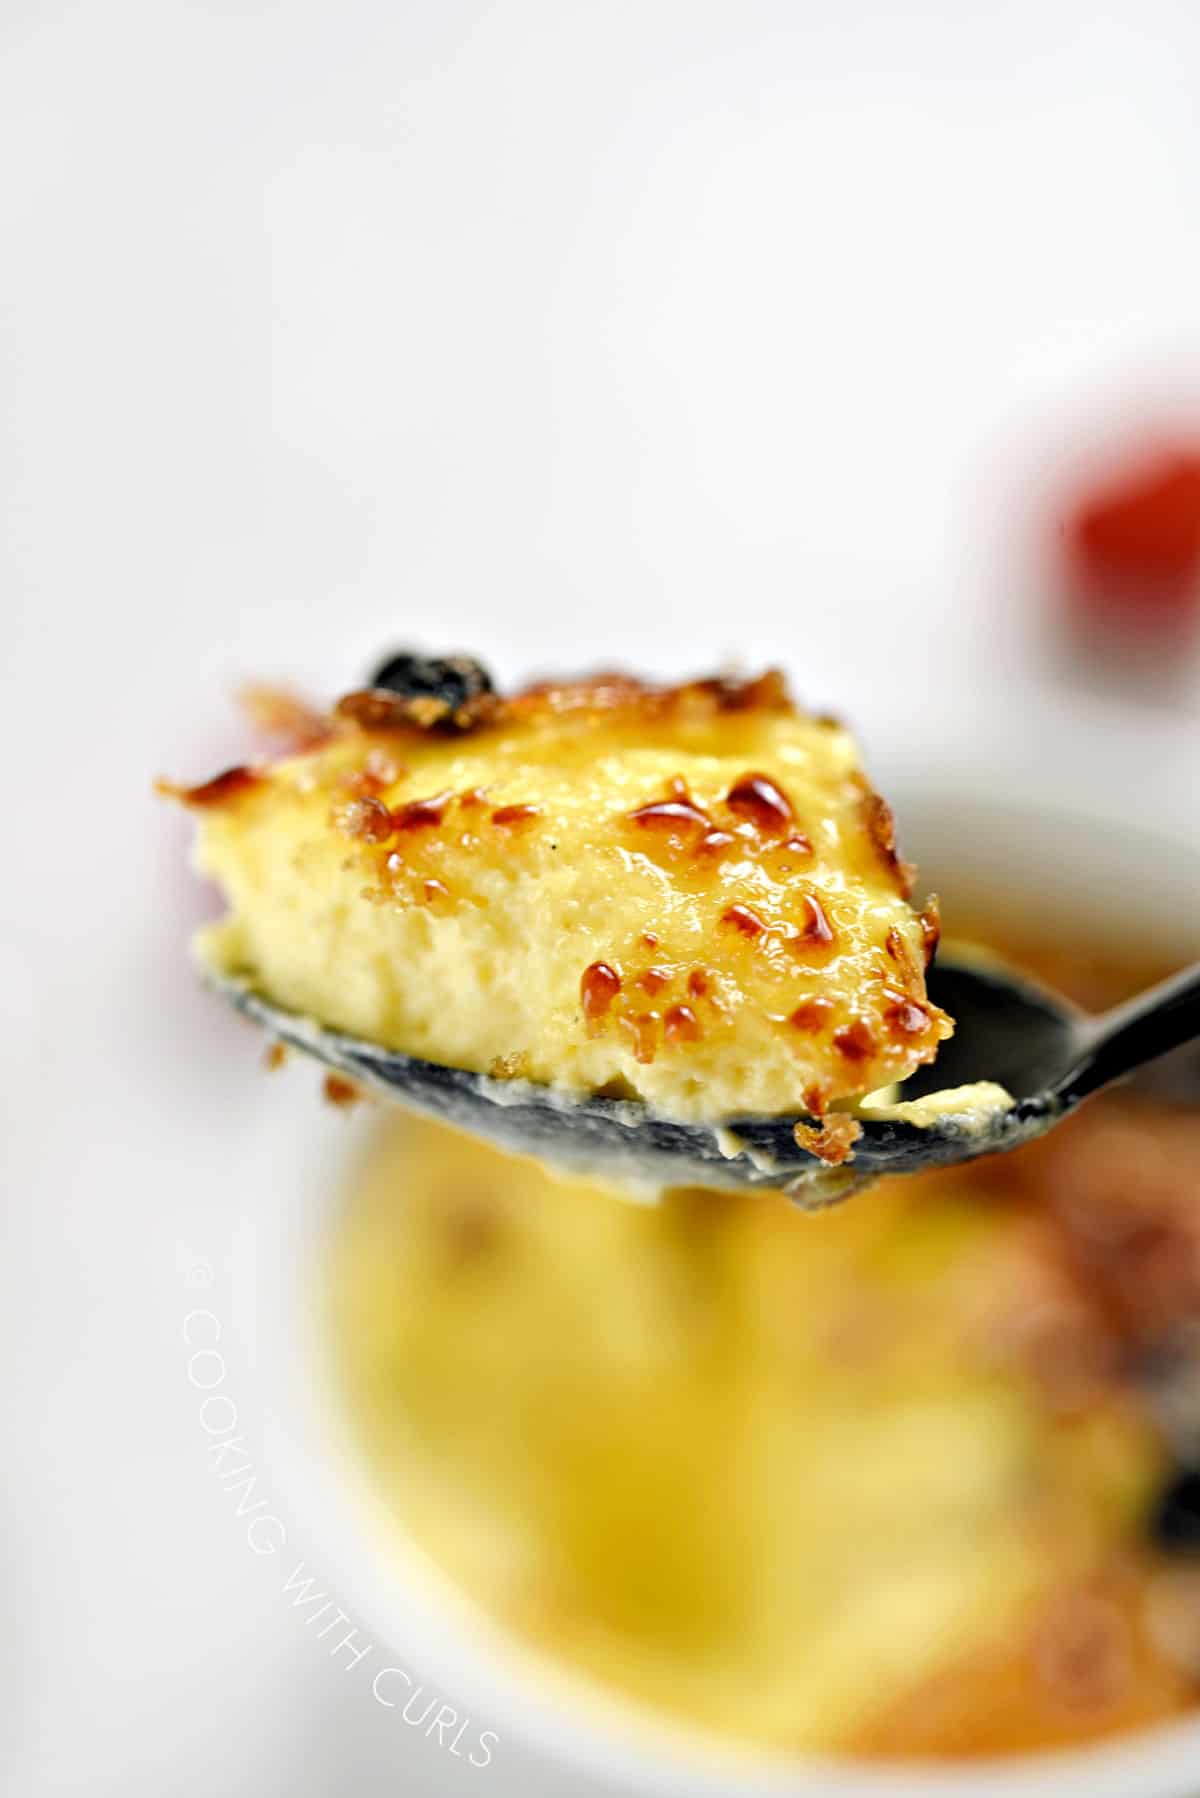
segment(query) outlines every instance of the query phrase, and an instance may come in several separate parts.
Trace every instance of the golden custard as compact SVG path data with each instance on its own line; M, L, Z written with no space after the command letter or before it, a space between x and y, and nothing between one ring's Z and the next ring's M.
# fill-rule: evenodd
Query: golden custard
M1193 1705L1200 1675L1200 1570L1156 1550L1146 1521L1170 1476L1169 1456L1133 1372L1200 1319L1200 1117L1107 1095L1043 1141L1004 1157L880 1184L869 1203L801 1216L779 1194L669 1192L655 1208L616 1203L604 1185L564 1179L430 1123L383 1116L354 1177L331 1271L335 1348L343 1389L371 1471L404 1528L495 1620L579 1673L678 1719L773 1752L959 1756L1033 1749L1127 1730Z
M207 933L202 953L287 1008L407 1054L475 1071L648 1101L663 1116L711 1121L748 1114L810 1114L900 1079L934 1056L951 1023L925 996L924 967L937 935L936 911L910 908L911 871L897 856L889 810L868 784L846 731L795 709L778 674L746 682L714 680L660 689L620 676L533 688L505 701L488 692L456 710L378 690L347 696L315 746L181 793L200 818L198 861L228 895L230 917ZM854 1130L835 1117L805 1144L832 1161L850 1149Z

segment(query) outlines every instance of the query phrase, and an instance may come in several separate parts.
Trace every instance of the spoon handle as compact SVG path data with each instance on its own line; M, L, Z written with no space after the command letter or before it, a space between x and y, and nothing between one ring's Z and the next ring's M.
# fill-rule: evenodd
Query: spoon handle
M1088 1022L1082 1031L1081 1051L1056 1093L1070 1105L1200 1035L1200 962L1142 993L1131 1000Z

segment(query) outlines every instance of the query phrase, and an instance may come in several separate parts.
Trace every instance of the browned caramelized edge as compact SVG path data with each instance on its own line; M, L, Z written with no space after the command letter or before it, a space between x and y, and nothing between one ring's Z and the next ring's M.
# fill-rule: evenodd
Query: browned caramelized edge
M719 676L663 685L620 671L602 671L576 678L551 677L533 682L506 698L492 691L477 695L456 708L446 699L428 695L404 696L382 689L359 689L342 696L334 706L334 716L368 731L393 730L463 734L542 717L592 712L602 714L623 711L660 719L683 713L766 711L786 712L794 708L784 675L775 668L753 677Z
M916 869L912 864L903 860L898 854L894 816L886 800L871 788L865 776L859 772L856 781L861 793L861 812L867 834L881 862L890 872L901 896L907 900L911 897L916 877Z
M752 677L721 675L670 684L653 683L626 672L607 670L576 678L552 678L533 681L507 698L493 692L479 694L458 707L432 695L404 696L382 689L360 689L341 696L328 716L270 689L255 689L260 724L294 730L301 746L317 749L334 738L355 732L460 735L556 717L622 714L655 722L758 711L780 715L796 711L784 674L774 667ZM767 836L778 836L790 853L812 853L808 838L795 830L790 800L774 778L749 768L727 795L726 803L736 816L752 822ZM916 871L898 855L892 810L860 771L855 773L863 827L880 863L904 899L910 898ZM735 840L699 809L679 781L666 798L648 801L633 817L642 825L670 830L693 821L700 833L697 854L718 855ZM196 810L218 807L239 799L265 779L267 768L241 764L193 787L160 780L157 790ZM347 807L340 823L370 840L372 790L359 792L353 820ZM537 816L532 806L507 806L493 812L493 823L512 830ZM425 799L393 815L399 828L436 822ZM938 923L935 900L922 916L928 960L936 943ZM811 937L822 939L820 906L813 900ZM831 718L818 722L839 729Z
M265 731L291 735L288 754L316 749L348 732L461 735L549 717L591 713L607 716L621 711L651 719L759 710L782 714L795 709L783 673L775 668L753 677L718 676L663 686L623 672L603 671L577 678L554 678L535 681L506 698L491 691L476 696L456 708L443 698L429 695L403 696L384 689L359 689L343 695L326 715L287 693L264 687L246 689L243 698L254 723ZM158 780L156 790L195 810L218 806L241 796L265 778L264 769L242 764L196 785ZM511 816L497 821L510 824L523 821Z
M265 772L249 765L234 765L204 782L189 786L160 779L155 782L155 790L163 796L174 799L190 808L203 810L227 805L265 781Z
M854 1159L854 1146L862 1134L862 1125L847 1113L830 1113L818 1124L810 1124L803 1121L797 1122L792 1130L797 1146L831 1166L839 1166Z
M341 733L335 721L368 732L397 730L420 736L434 732L473 732L543 717L592 712L603 715L624 711L655 719L760 710L778 714L796 709L782 671L773 668L753 677L716 676L663 685L621 672L599 672L583 677L544 679L529 684L506 698L493 692L478 695L456 708L444 699L431 695L403 696L384 689L356 689L339 698L328 716L287 695L265 687L247 689L255 722L263 728L285 731L290 725L295 735L320 744ZM765 777L748 774L746 780L763 784L750 795L758 804L779 804ZM168 787L169 791L189 795L202 789ZM823 718L814 721L836 729L834 721Z

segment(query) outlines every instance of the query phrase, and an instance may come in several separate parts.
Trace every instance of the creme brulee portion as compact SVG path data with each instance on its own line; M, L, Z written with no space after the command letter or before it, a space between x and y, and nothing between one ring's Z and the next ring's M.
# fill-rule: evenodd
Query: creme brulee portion
M495 1075L645 1100L663 1115L699 1120L804 1112L820 1120L829 1106L899 1080L933 1057L951 1022L925 998L924 968L936 937L936 914L910 908L911 871L896 856L890 811L867 783L850 736L836 724L797 711L777 674L749 682L709 681L660 690L621 676L536 688L504 701L492 694L450 716L433 704L370 691L341 701L324 743L258 768L237 770L181 795L201 817L198 861L225 889L231 915L205 935L203 953L287 1008L410 1055ZM832 1123L813 1150L839 1160L853 1141Z
M954 1756L1058 1745L1133 1728L1196 1703L1200 1625L1196 1569L1153 1554L1144 1522L1168 1474L1165 1447L1129 1374L1133 1332L1115 1316L1118 1294L1158 1324L1148 1258L1171 1257L1178 1316L1199 1279L1188 1247L1200 1128L1188 1114L1128 1114L1107 1099L1028 1151L880 1184L870 1199L803 1218L778 1194L672 1190L656 1208L616 1204L603 1183L562 1178L430 1122L384 1114L353 1172L328 1262L334 1347L344 1395L372 1485L408 1534L489 1617L566 1668L671 1716L775 1752ZM1139 1201L1129 1176L1147 1152L1173 1173ZM1099 1223L1110 1264L1102 1273L1078 1264ZM1134 1251L1132 1227L1155 1243Z

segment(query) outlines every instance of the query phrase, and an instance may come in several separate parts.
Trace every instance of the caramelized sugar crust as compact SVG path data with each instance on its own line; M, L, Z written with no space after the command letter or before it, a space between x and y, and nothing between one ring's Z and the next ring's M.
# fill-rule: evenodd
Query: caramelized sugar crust
M508 697L481 692L454 709L442 698L369 689L345 695L321 726L304 710L300 752L172 791L200 820L199 864L225 887L232 915L208 937L207 952L287 1006L407 1053L483 1071L520 1067L528 1078L577 1090L641 1095L665 1115L697 1119L803 1111L821 1124L832 1105L901 1078L934 1056L951 1023L925 995L924 966L937 941L936 905L919 914L909 904L914 872L898 853L892 815L861 769L852 740L837 723L798 711L775 670L749 680L713 679L660 687L621 673L538 683ZM853 1133L825 1123L799 1140L827 1161L853 1157Z

